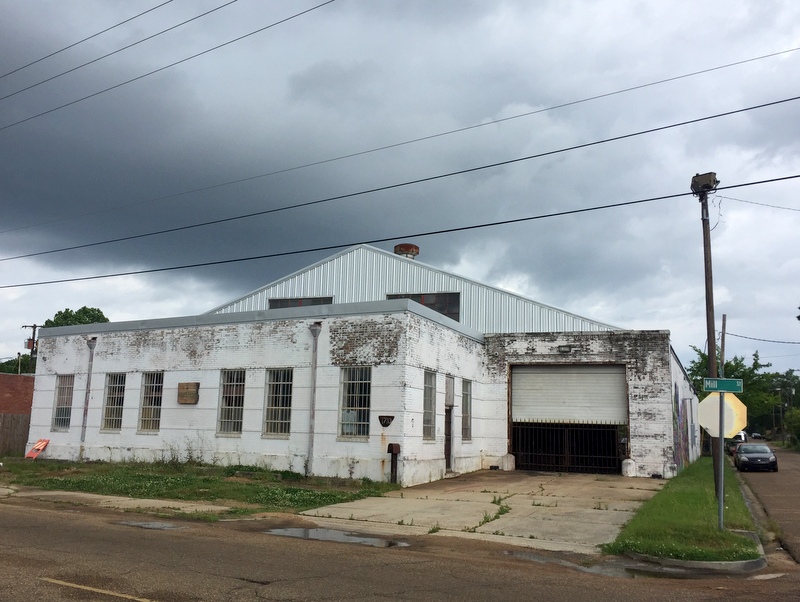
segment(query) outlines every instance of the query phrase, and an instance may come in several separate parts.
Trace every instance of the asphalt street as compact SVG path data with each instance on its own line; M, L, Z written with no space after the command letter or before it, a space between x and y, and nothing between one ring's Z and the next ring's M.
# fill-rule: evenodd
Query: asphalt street
M269 520L208 523L157 517L92 506L56 504L10 496L0 504L0 599L15 601L131 600L164 602L286 600L524 600L582 601L613 600L750 600L754 596L785 600L800 600L800 571L768 571L749 576L696 579L662 579L615 572L608 565L593 565L578 557L558 554L536 554L486 542L422 536L408 539L409 546L380 547L289 538L266 533L267 529L298 525L298 517L276 516Z
M777 449L780 472L741 473L755 513L778 540L765 545L769 567L754 573L686 579L664 579L645 574L619 559L577 553L571 545L557 550L525 548L510 542L527 542L529 538L497 537L487 532L482 539L447 536L446 532L428 533L427 527L407 528L401 541L377 538L379 546L290 538L277 535L275 529L301 531L319 526L320 517L275 514L259 518L213 523L179 519L156 506L143 509L139 501L91 495L92 503L71 496L43 498L21 492L0 499L0 600L131 600L169 602L232 600L485 600L489 599L590 600L744 600L767 597L783 600L800 600L800 566L795 562L800 548L800 510L796 501L800 485L800 454ZM582 492L594 497L601 490L606 497L618 489L612 480L592 483L566 479L539 487L542 500L556 499L568 512L561 520L577 521L576 509L561 502ZM440 486L471 512L486 502L466 484L453 482ZM448 497L432 486L395 499L423 508ZM511 501L523 494L511 495L516 475L478 476L501 480L489 487L482 481L478 493L499 491ZM610 511L590 508L580 511L608 515ZM528 504L524 507L547 509L554 504ZM175 502L159 502L172 511Z
M796 562L800 562L800 453L774 448L778 462L779 472L749 472L739 473L760 504L769 519L767 527L774 532L783 547L789 552Z

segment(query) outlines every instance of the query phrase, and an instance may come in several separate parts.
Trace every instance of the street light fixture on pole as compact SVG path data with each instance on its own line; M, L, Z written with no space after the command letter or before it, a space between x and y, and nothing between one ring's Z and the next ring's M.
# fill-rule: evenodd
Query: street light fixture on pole
M708 377L717 378L717 362L715 342L715 332L713 286L710 230L707 198L709 193L715 190L719 183L714 172L699 174L692 178L691 189L694 195L698 196L701 204L701 217L703 233L705 277L706 312L708 355Z
M694 195L699 197L701 208L701 218L703 235L705 278L708 373L709 378L716 378L718 374L716 347L711 250L711 243L707 197L709 192L715 191L719 183L715 172L710 172L703 174L696 174L691 180L691 189ZM715 487L718 498L718 503L722 505L724 496L721 490L721 481L720 477L724 460L723 434L720 430L719 436L712 439L712 454L714 467ZM722 417L724 411L723 404L720 402L720 414Z

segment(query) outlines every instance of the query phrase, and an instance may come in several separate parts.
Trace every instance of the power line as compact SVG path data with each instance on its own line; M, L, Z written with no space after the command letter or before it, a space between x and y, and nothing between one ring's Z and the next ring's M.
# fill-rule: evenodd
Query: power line
M789 211L800 212L799 208L786 207L774 205L752 201L731 197L716 195L716 198L730 200L750 204L771 208L784 210Z
M95 280L116 277L147 274L237 263L339 249L361 244L374 244L396 240L425 237L513 224L550 218L591 212L683 197L693 193L687 192L617 203L564 211L542 215L525 217L424 232L420 232L332 245L239 258L130 271L109 274L6 285L0 285L0 289L20 288L43 285ZM800 178L800 174L780 178L734 185L727 188L736 188L795 178Z
M800 341L789 341L773 340L734 334L727 331L727 336L731 336L739 338L757 341L764 342L780 344L800 345Z
M328 0L323 3L280 20L271 24L208 49L157 69L83 97L69 102L48 110L4 126L0 127L0 131L2 131L73 105L83 101L100 95L104 93L124 86L188 61L234 43L301 16L334 2L336 0Z
M39 226L97 214L145 203L151 203L263 178L356 157L442 137L533 115L584 103L699 75L797 51L800 47L797 47L726 64L655 81L559 104L503 118L393 143L282 169L201 187L137 202L59 219L5 230L0 230L0 234L27 229Z
M99 57L50 77L1 97L0 101L2 101L51 81L116 54L157 37L210 14L228 6L239 0L231 0L227 3L196 16L135 42Z
M151 232L50 250L18 255L0 259L1 262L44 255L126 241L225 223L300 208L361 196L471 173L585 148L675 128L687 125L798 100L800 96L727 112L617 136L536 154L436 175L315 200L256 212ZM766 180L759 183L775 182L799 176L787 176L789 177ZM735 188L736 186L719 187L717 191Z
M338 249L360 244L373 244L395 240L415 237L416 238L504 225L599 210L679 197L692 194L688 192L678 194L626 202L576 210L572 210L537 216L533 216L480 224L426 232L398 235L389 237L290 251L240 258L168 267L138 270L102 275L45 281L13 285L0 285L0 289L25 287L48 284L54 284L151 273L228 264L261 259L265 259Z
M0 79L38 63L67 50L109 31L124 24L136 19L163 6L172 2L174 0L167 0L167 1L125 20L80 40L38 59L4 74L0 75Z

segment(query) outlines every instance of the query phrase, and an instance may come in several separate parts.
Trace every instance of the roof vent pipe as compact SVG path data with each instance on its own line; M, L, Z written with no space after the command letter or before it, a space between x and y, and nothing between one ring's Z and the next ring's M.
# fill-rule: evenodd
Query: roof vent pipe
M398 255L413 259L419 254L419 248L417 245L409 243L401 243L394 246L394 253Z

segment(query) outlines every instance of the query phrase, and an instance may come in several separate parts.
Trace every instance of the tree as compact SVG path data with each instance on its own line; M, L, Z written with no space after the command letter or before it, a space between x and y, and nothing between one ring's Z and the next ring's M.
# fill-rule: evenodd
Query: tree
M48 319L44 322L43 327L55 327L110 322L100 309L83 306L79 310L75 311L68 308L57 312L52 319ZM0 362L0 373L16 373L19 371L23 373L32 373L35 369L35 354L33 359L30 354L24 354L18 359L9 359L8 361Z
M53 327L87 324L102 323L110 322L100 309L84 306L76 311L67 308L56 313L54 318L46 320L43 326L48 328Z
M29 354L25 354L17 358L9 359L0 363L0 373L17 374L18 372L26 374L31 372L31 359Z
M797 447L800 442L800 409L796 408L791 408L786 411L784 418L786 431L789 436L788 444L792 446Z

